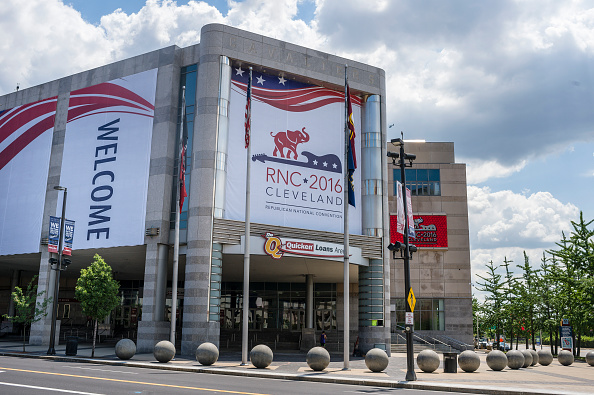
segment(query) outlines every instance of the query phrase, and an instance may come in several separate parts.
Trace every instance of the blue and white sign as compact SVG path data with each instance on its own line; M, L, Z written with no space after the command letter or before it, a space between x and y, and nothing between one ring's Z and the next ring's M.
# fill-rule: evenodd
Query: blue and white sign
M58 249L60 229L60 217L50 216L49 232L48 243L48 251L51 253L58 253Z
M570 326L560 326L560 337L561 345L562 349L571 351L573 348L573 340L572 327Z
M63 254L66 255L71 255L72 246L74 233L75 223L74 221L66 219L65 221L64 240Z

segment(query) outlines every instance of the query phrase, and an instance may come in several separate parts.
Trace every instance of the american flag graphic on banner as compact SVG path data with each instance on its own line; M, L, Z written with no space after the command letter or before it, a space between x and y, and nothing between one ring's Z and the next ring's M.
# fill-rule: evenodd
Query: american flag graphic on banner
M252 83L249 101L254 100L266 103L278 109L293 112L305 112L320 108L329 104L344 102L344 93L342 92L289 79L282 77L275 77L265 74L259 74ZM249 78L249 73L239 67L234 69L235 71L232 79L233 89L237 91L246 92ZM351 99L354 105L361 106L361 98L354 96Z

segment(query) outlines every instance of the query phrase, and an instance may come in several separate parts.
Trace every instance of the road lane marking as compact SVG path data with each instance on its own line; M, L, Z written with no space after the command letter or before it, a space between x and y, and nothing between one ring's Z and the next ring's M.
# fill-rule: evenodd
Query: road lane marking
M145 385L170 388L188 389L202 391L208 391L233 394L246 395L266 395L268 394L255 393L209 388L182 386L166 384L135 381L118 379L107 378L60 373L39 371L1 367L0 368L10 371L14 371L40 374L53 375L57 376L79 378L125 383Z
M47 387L44 387L28 385L12 383L0 382L0 385L12 386L17 387L33 389L38 389L42 390L58 392L75 394L84 395L102 395L102 394L83 392L63 389Z
M85 367L80 367L70 366L68 367L74 369L89 370L107 372L111 372L125 374L137 374L139 373L132 372L118 371L102 369Z

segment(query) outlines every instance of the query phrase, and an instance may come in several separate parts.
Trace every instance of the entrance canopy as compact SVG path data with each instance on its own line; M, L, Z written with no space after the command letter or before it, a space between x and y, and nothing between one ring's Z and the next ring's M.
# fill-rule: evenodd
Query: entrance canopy
M302 282L306 274L314 274L315 282L338 283L343 283L343 246L338 244L278 237L268 234L263 237L251 236L250 243L251 256L250 261L250 281L271 282ZM243 281L244 237L243 236L240 245L223 245L223 281ZM357 282L359 265L368 266L368 259L361 257L361 248L349 247L350 265L349 275L352 282Z

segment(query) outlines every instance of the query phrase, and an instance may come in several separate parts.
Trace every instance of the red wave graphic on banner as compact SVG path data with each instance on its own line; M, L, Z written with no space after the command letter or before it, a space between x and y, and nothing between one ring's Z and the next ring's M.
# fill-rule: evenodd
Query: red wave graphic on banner
M105 113L127 113L150 117L154 117L154 106L149 102L137 94L127 89L112 83L103 83L71 92L67 121L69 122L86 117L91 115ZM128 107L127 111L120 110L100 111L112 107Z
M276 108L287 111L296 112L301 112L310 111L334 103L344 103L344 93L317 86L307 88L274 90L261 88L253 86L252 91L253 99L266 103ZM232 82L237 91L245 93L247 88L245 84L233 80ZM354 105L361 105L361 98L351 95L351 100Z
M5 166L29 144L46 131L54 127L57 102L57 96L48 99L13 108L0 113L0 144L12 136L14 140L0 151L0 170ZM113 83L103 83L71 92L67 120L69 122L91 115L110 112L127 113L150 117L154 117L154 105L132 91ZM114 107L124 107L128 110L105 110ZM30 125L32 121L36 122Z
M20 152L29 144L46 131L54 126L57 101L57 96L44 100L13 108L0 114L0 144L10 137L14 137L13 141L0 151L0 171ZM33 120L35 123L27 127Z

